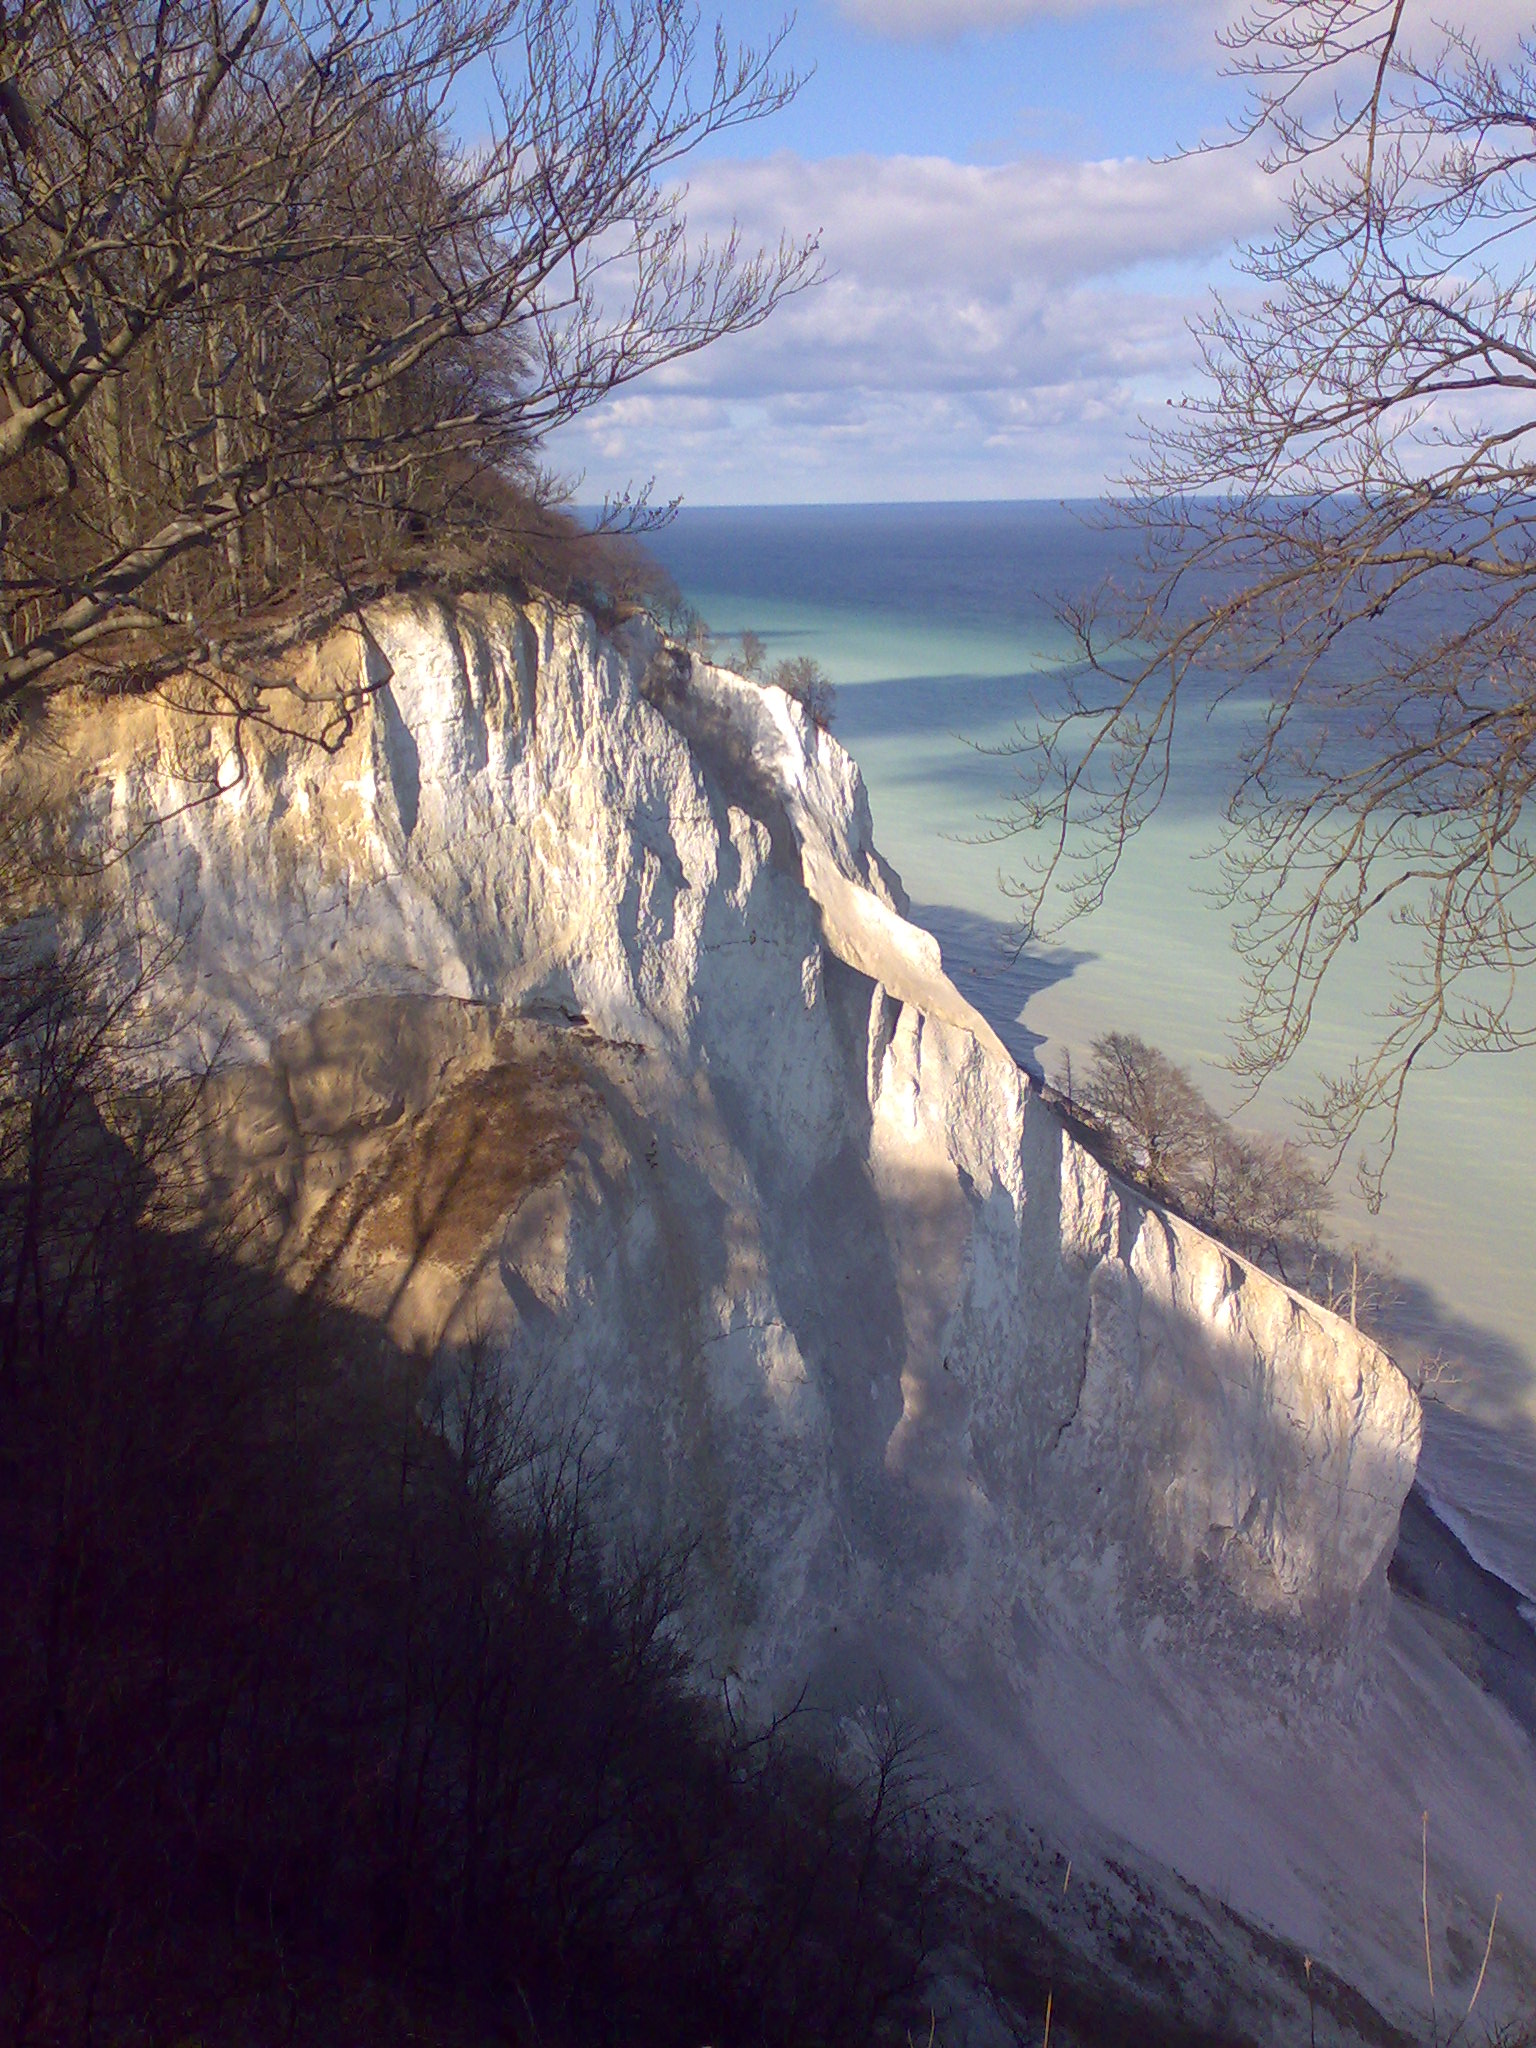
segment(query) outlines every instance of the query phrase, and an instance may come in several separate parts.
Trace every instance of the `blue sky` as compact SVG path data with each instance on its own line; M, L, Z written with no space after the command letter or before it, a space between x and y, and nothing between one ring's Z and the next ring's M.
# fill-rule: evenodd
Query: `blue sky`
M1172 34L1155 9L1142 4L1067 15L1042 14L1000 29L939 30L925 35L883 32L825 0L810 0L797 13L785 51L797 68L811 72L794 104L774 121L725 139L712 153L751 157L788 149L808 158L855 153L935 155L976 164L996 164L1029 152L1062 150L1093 157L1162 153L1176 140L1194 140L1211 118L1214 45L1209 32ZM784 19L784 10L768 4L735 5L722 18L736 39L760 45Z
M817 502L1079 496L1111 488L1133 460L1139 425L1192 382L1196 352L1188 329L1215 285L1243 291L1233 253L1277 218L1281 196L1248 147L1178 159L1178 147L1223 135L1243 104L1241 85L1225 77L1216 32L1231 10L1220 0L805 0L785 48L786 60L809 75L797 101L772 121L718 139L689 164L689 223L716 238L736 221L753 244L820 231L828 279L780 309L765 326L639 383L554 437L548 452L587 503L653 478L655 495L694 503ZM783 18L766 0L734 0L722 18L733 39L760 43ZM1529 14L1529 0L1479 0L1467 12L1497 45ZM1426 34L1442 0L1409 0Z

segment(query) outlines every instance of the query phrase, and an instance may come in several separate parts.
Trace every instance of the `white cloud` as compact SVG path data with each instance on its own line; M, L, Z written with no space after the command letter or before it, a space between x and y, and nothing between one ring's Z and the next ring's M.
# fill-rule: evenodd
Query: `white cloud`
M1035 157L999 166L963 164L940 158L862 156L809 162L787 154L756 161L719 161L702 166L690 181L688 211L694 227L717 232L734 218L748 239L775 240L780 233L821 229L830 269L869 288L886 289L897 283L927 292L963 287L980 302L996 303L1021 290L1122 272L1133 265L1206 258L1268 221L1276 200L1272 185L1251 161L1233 152L1158 163L1133 158L1094 163Z
M706 164L693 179L687 208L695 228L719 235L735 217L749 243L821 227L829 280L787 304L762 328L681 363L615 400L559 438L556 459L588 473L588 489L654 473L663 495L679 488L695 499L1019 494L1092 489L1125 466L1137 411L1182 386L1193 357L1185 322L1202 297L1201 283L1236 237L1264 226L1276 195L1250 163L1231 155L1165 164L1034 159L991 169L932 159L862 157L809 163L794 157Z
M1238 241L1267 231L1284 195L1241 150L1158 163L1131 159L1092 163L1039 155L994 167L926 157L714 160L696 168L687 203L693 230L718 238L737 220L748 246L821 229L829 277L822 287L788 303L762 328L675 365L561 433L550 451L558 464L585 471L587 494L654 474L660 494L681 491L696 501L1088 493L1127 471L1139 422L1192 382L1197 364L1188 328ZM999 21L1052 7L1086 14L1093 0L842 0L848 6L907 8L910 20L955 24L966 7ZM1152 35L1227 12L1222 0L1145 0L1136 17ZM1477 28L1493 42L1529 20L1533 0L1480 0ZM1441 0L1408 0L1417 23Z

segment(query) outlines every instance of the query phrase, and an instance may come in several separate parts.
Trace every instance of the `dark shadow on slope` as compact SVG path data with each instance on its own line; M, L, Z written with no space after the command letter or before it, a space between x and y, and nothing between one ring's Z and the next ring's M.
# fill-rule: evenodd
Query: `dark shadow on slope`
M1536 1631L1522 1613L1520 1596L1503 1580L1477 1563L1457 1537L1435 1514L1417 1486L1404 1504L1397 1546L1388 1573L1394 1591L1425 1609L1436 1620L1431 1630L1448 1656L1470 1677L1501 1702L1530 1735L1536 1739Z
M1378 1335L1424 1392L1424 1435L1416 1496L1435 1517L1438 1534L1430 1545L1443 1598L1417 1574L1416 1591L1451 1619L1466 1618L1500 1655L1505 1647L1523 1658L1529 1642L1531 1671L1536 1674L1536 1634L1519 1615L1519 1603L1536 1597L1536 1371L1530 1356L1505 1336L1450 1308L1422 1281L1398 1278ZM1411 1574L1414 1543L1406 1521L1403 1569ZM1504 1623L1512 1613L1522 1634L1510 1635ZM1490 1602L1484 1579L1503 1589ZM1464 1561L1451 1568L1452 1553Z
M981 2010L1004 2030L996 2036L984 2021L978 2039L1039 2045L1048 1997L1052 2040L1143 2048L1239 2048L1247 2041L1308 2042L1307 1971L1301 1950L1161 1862L1147 1859L1082 1814L1068 1822L1048 1798L1033 1814L1018 1796L1034 1765L1016 1779L994 1777L998 1699L980 1667L937 1669L928 1644L886 1622L877 1632L851 1629L824 1644L805 1697L816 1713L847 1713L877 1687L893 1723L930 1730L927 1769L938 1784L958 1774L975 1817L976 1856L959 1870L946 1924L953 1940L940 1948L937 2039L975 2042L979 2035L949 2023L950 2013ZM1400 2031L1337 1972L1313 1960L1310 1985L1317 2042L1395 2048L1426 2048L1421 2038Z
M97 1239L92 1280L62 1319L15 1348L0 1388L0 1771L0 2032L18 2047L171 2039L573 2044L900 2040L914 2024L931 1880L917 1825L891 1832L862 1787L834 1774L806 1743L747 1738L680 1684L679 1559L612 1564L613 1549L587 1519L570 1446L540 1442L526 1405L484 1356L467 1357L435 1410L418 1361L395 1352L371 1320L290 1292L193 1233L165 1234L122 1218Z
M909 1344L888 1216L870 1174L870 1113L865 1084L871 980L829 954L824 963L826 996L836 1035L836 1055L844 1062L843 1125L808 1178L781 1148L782 1134L765 1119L749 1083L713 1074L714 1096L756 1184L773 1295L824 1401L831 1426L833 1466L848 1527L873 1556L891 1549L923 1519L937 1561L952 1540L941 1518L887 1472L884 1452L903 1414L902 1374Z
M642 695L681 734L712 785L711 803L719 825L722 846L732 843L725 805L740 807L767 827L774 865L797 878L800 873L798 842L790 821L777 768L756 752L759 741L771 751L778 737L765 712L758 717L758 733L746 730L738 709L703 696L690 686L691 658L676 650L666 650L654 659L642 683Z

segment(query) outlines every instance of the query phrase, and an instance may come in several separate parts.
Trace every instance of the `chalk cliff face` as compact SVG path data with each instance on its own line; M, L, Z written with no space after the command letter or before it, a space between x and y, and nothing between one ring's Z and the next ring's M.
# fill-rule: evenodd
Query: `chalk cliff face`
M781 693L676 655L639 622L606 639L577 612L485 598L399 601L316 654L306 686L373 683L342 746L329 754L304 739L305 695L275 698L272 726L184 721L143 703L79 714L63 812L78 846L125 845L140 919L179 934L180 1057L227 1032L231 1113L210 1164L244 1200L264 1200L296 1280L342 1287L413 1345L451 1350L476 1336L580 1404L630 1512L697 1541L709 1658L767 1682L803 1666L833 1630L890 1620L941 1658L1011 1661L1041 1613L1082 1631L1316 1659L1370 1624L1418 1450L1418 1404L1390 1361L1357 1333L1114 1181L1063 1127L953 985L873 845L867 800L853 761Z

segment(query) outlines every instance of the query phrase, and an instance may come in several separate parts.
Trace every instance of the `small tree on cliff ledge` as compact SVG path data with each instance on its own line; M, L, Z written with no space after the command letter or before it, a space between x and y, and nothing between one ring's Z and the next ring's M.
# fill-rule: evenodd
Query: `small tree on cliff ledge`
M1536 855L1530 835L1536 728L1536 40L1496 62L1469 32L1435 29L1410 48L1403 0L1262 0L1224 41L1252 89L1247 127L1289 195L1280 230L1246 257L1263 296L1215 306L1200 330L1206 382L1150 440L1127 510L1143 541L1135 593L1102 593L1073 614L1087 663L1042 752L1029 733L1016 824L1045 831L1046 851L1021 888L1029 928L1097 902L1129 838L1164 797L1184 718L1203 715L1215 695L1247 694L1254 713L1230 780L1224 855L1249 990L1236 1066L1256 1083L1296 1054L1333 961L1368 925L1395 924L1395 975L1373 1044L1307 1107L1336 1160L1358 1138L1363 1184L1378 1199L1411 1070L1428 1060L1535 1045Z
M705 137L772 113L796 88L774 65L782 34L762 54L701 41L696 13L673 0L153 0L0 0L0 721L91 658L129 659L137 629L162 657L218 663L259 643L242 622L303 586L307 614L416 562L518 558L520 544L551 533L553 490L536 461L541 438L633 379L758 321L816 271L813 244L761 252L688 241L675 168Z

